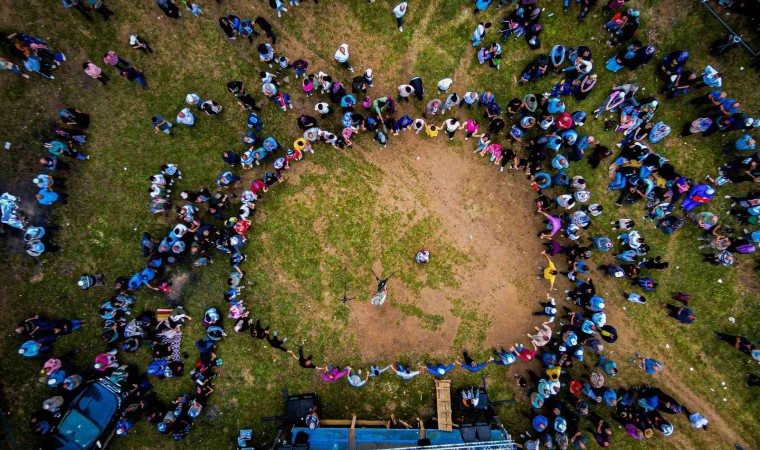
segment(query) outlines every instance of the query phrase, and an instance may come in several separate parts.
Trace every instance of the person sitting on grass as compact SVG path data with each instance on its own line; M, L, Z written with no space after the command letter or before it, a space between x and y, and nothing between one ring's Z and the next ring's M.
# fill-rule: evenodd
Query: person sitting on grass
M514 353L521 359L527 362L532 361L535 357L537 353L537 348L534 342L531 340L531 345L533 346L533 350L529 350L521 344L517 343L514 347L510 347L510 351Z
M529 333L527 335L531 340L537 347L542 347L549 343L551 339L552 335L552 330L549 326L550 322L543 322L543 328L534 327L537 332L534 336Z
M322 380L329 383L334 382L343 377L347 376L352 369L349 365L345 369L341 370L339 368L332 366L328 366L321 375Z
M421 371L412 371L410 366L405 366L401 364L397 364L396 366L389 366L398 376L405 380L409 380L419 375Z
M668 316L674 318L680 323L689 324L693 323L696 318L696 316L690 308L684 307L680 307L670 304L666 304L664 308L667 308L669 312Z
M462 368L474 373L478 372L488 365L488 364L495 359L492 357L485 361L479 364L474 361L466 350L463 351L464 364L460 364Z
M368 380L370 375L369 371L366 376L362 381L361 374L361 369L356 373L350 373L347 377L348 383L353 387L362 387Z
M517 358L514 352L506 350L502 347L500 350L492 349L493 353L497 356L495 357L492 362L497 365L503 365L507 366L512 364L516 362Z
M445 375L456 367L456 365L461 365L460 361L454 361L452 364L446 365L439 363L434 364L427 361L425 365L420 366L420 368L425 370L429 373L436 377L441 377Z
M298 354L297 357L295 353L291 350L287 350L287 354L288 353L295 359L299 361L300 367L307 369L314 369L323 370L326 368L316 366L312 360L313 356L311 354L304 358L303 347L299 345L298 350Z
M656 374L662 371L663 367L662 363L650 358L644 358L638 351L635 354L637 361L633 358L630 358L629 361L637 364L638 367L645 371L645 373L651 375Z
M280 339L279 340L277 330L267 335L267 340L272 347L281 351L285 352L289 351L282 345L287 341L287 337Z

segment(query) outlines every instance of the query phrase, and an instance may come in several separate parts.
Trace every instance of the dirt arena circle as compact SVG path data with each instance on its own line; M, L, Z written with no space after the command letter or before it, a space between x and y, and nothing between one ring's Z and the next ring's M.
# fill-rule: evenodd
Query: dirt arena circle
M547 288L546 281L536 279L538 265L542 264L540 240L535 237L543 224L532 208L532 196L522 173L506 170L502 173L488 167L488 160L472 153L476 143L472 140L452 146L440 139L434 141L409 134L396 139L393 146L383 149L377 147L363 148L359 155L382 172L382 181L374 186L378 210L398 211L406 215L435 217L440 225L437 238L467 256L467 261L454 269L454 286L415 290L396 277L390 279L388 299L382 307L372 306L364 296L349 302L348 330L355 336L361 358L368 362L381 360L392 361L400 352L446 358L467 348L474 354L484 354L494 347L512 345L526 340L525 334L540 322L541 318L532 316L537 300L543 298ZM383 267L378 258L373 263L372 270L386 277L394 267ZM370 277L361 292L374 292L375 281ZM432 258L442 257L435 248L429 248ZM413 269L422 271L422 278L426 267L418 265ZM302 167L300 175L305 175L310 168ZM414 251L410 249L407 258L414 259ZM436 322L433 327L425 321L431 318Z

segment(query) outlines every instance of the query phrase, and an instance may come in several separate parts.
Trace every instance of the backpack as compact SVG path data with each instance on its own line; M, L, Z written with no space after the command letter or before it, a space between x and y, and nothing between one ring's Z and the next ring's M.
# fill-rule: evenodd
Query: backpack
M740 245L736 247L736 251L739 253L744 254L752 253L756 250L754 246L750 243L745 243L747 244Z

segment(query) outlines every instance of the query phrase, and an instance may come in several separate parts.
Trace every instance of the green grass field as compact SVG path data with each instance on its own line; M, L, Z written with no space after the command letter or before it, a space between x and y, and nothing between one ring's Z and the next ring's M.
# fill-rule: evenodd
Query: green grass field
M108 23L96 16L93 24L55 2L32 0L0 6L0 30L41 36L69 58L51 82L34 75L27 81L6 72L0 78L0 139L14 144L0 159L0 188L13 193L30 192L38 157L61 108L74 106L91 114L93 121L85 150L93 158L62 173L68 202L51 208L58 251L35 260L13 250L0 252L4 272L0 285L3 406L11 431L22 449L34 446L27 419L50 391L35 380L43 360L23 360L14 352L21 342L12 330L16 322L32 314L86 319L87 328L55 343L55 355L78 347L77 366L84 369L103 348L97 309L110 293L105 289L80 292L75 281L82 272L105 272L110 280L143 267L138 243L143 230L160 237L174 224L174 216L153 216L147 211L149 178L165 161L179 164L183 173L178 190L210 186L225 167L219 155L226 148L238 149L246 118L226 91L226 81L242 79L264 106L265 130L287 146L298 132L294 118L311 109L316 97L305 100L293 80L286 90L294 97L295 113L276 110L258 94L258 71L263 69L253 46L244 41L227 42L217 24L218 15L266 16L279 32L278 51L348 82L348 74L331 59L340 42L350 42L354 67L373 67L377 86L369 94L376 97L419 73L430 93L439 77L453 76L456 91L492 89L501 100L547 91L558 78L550 75L535 85L519 86L512 80L535 55L522 40L503 43L504 57L500 71L479 65L468 39L478 20L498 21L506 12L492 7L473 19L471 2L460 0L411 1L402 34L397 33L389 1L305 2L277 19L264 1L201 2L206 14L196 19L186 11L177 23L161 17L153 2L107 1L116 14ZM348 310L338 301L347 282L359 299L369 298L372 263L400 270L399 279L418 296L424 288L441 289L464 275L457 267L473 263L441 234L441 217L408 215L400 209L383 209L375 186L383 181L382 170L368 162L364 153L379 151L368 135L360 137L354 151L321 148L306 163L296 164L258 205L245 267L252 285L243 296L254 317L263 317L293 343L303 343L319 362L364 367L355 335L350 332ZM671 262L670 270L653 275L661 286L646 306L627 304L620 293L626 286L595 278L610 307L609 320L620 329L620 342L608 348L623 370L612 386L651 381L710 418L714 427L709 433L692 431L685 417L675 419L676 432L669 440L659 436L645 443L634 442L620 429L613 438L614 448L729 448L741 441L747 449L760 447L758 394L746 386L746 374L757 368L747 357L712 338L711 330L759 337L757 261L743 255L735 268L717 268L701 263L697 230L691 224L669 237L642 223L639 228L656 254ZM224 363L210 405L215 417L205 416L180 445L141 422L126 438L113 440L113 448L230 448L239 428L253 427L259 444L271 441L275 427L258 419L282 412L281 390L319 393L324 418L387 418L391 413L407 421L434 416L434 384L428 375L406 383L387 375L356 390L343 383L327 384L300 369L288 355L263 348L259 341L231 333L219 347ZM760 99L747 54L738 48L718 61L708 55L708 44L721 35L720 27L695 0L632 1L642 12L638 38L657 47L656 60L636 72L607 73L602 66L615 51L607 47L600 6L579 26L574 13L563 14L560 1L544 1L542 53L556 44L591 46L599 81L591 96L580 104L569 99L568 111L596 109L612 84L635 79L651 95L660 87L654 63L671 50L684 48L692 54L688 67L696 72L710 62L723 73L727 91L751 114L760 113ZM700 116L685 103L689 97L664 103L656 115L674 129L655 149L694 181L714 173L724 159L721 148L739 135L676 138L682 125ZM191 273L180 299L196 322L184 327L183 349L195 355L194 342L203 333L198 323L206 306L224 307L223 291L229 268L221 254L213 265L194 271L185 263L172 268L172 275ZM216 100L226 108L220 117L199 117L195 130L180 130L171 137L153 135L150 116L174 117L188 91ZM145 71L151 89L144 92L111 71L112 83L106 88L82 74L81 63L88 58L102 66L101 55L111 48ZM616 208L614 193L606 194L606 163L593 172L586 163L575 163L569 173L583 175L606 211L589 231L612 236L608 223L620 216L641 218L641 207ZM492 398L518 398L522 403L500 408L506 428L516 434L528 427L530 410L504 370L493 367L486 370ZM488 355L467 299L449 299L451 313L461 320L451 359L465 346L480 358ZM698 322L686 328L667 318L661 307L675 291L691 292ZM645 380L626 360L636 350L665 362L665 373ZM421 275L410 258L425 236L433 236L438 256ZM419 319L421 326L432 331L446 325L440 317L411 304L386 305ZM156 389L165 401L191 388L190 379L156 381ZM722 188L709 209L722 216L730 207L723 194L749 191L747 184ZM127 38L132 32L147 38L157 52L147 57L127 47ZM589 118L585 128L612 149L619 138ZM135 311L166 306L163 296L141 290ZM399 351L397 360L416 364L441 352L433 348L420 352ZM144 369L150 359L146 349L120 359ZM454 371L454 387L479 383L480 376ZM441 151L470 152L472 144L445 145L439 135ZM491 327L532 328L532 324L490 323ZM540 255L530 255L518 264L539 265ZM596 264L610 263L612 255L596 255ZM392 139L385 151L404 152ZM338 117L327 128L338 130ZM2 244L14 240L7 231Z

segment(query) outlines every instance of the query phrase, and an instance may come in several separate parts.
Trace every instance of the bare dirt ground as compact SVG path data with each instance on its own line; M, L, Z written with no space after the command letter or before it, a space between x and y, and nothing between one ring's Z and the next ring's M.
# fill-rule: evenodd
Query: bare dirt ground
M531 315L537 300L535 293L545 292L546 286L536 276L541 248L535 234L543 225L530 208L532 195L522 175L508 172L500 173L471 151L476 143L465 140L465 148L446 145L442 135L435 140L417 136L410 131L400 139L396 138L393 147L365 153L368 160L384 171L381 207L441 217L441 231L456 248L470 257L470 261L457 270L457 288L423 289L418 298L400 282L392 282L388 302L381 308L358 302L350 308L350 326L358 338L363 359L392 357L402 351L444 356L462 350L452 348L461 319L453 313L451 299L461 299L467 307L475 309L487 331L481 347L508 346L518 341L525 341L525 333L540 321ZM427 313L443 316L445 323L436 331L422 329L419 317L405 315L388 303L412 303ZM471 348L473 354L483 349Z

